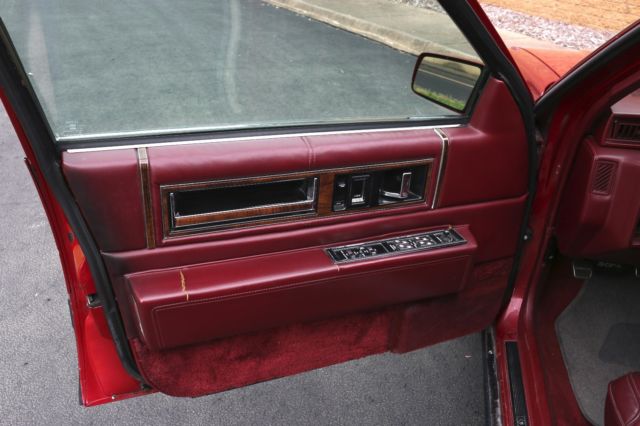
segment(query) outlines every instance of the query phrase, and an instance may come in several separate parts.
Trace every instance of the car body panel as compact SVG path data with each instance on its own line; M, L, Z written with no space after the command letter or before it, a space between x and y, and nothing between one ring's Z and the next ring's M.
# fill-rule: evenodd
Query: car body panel
M556 82L578 63L586 57L589 53L588 51L579 51L567 49L559 49L555 50L547 49L539 49L516 47L511 47L510 50L514 61L521 73L530 90L534 100L539 99L548 87L552 84Z

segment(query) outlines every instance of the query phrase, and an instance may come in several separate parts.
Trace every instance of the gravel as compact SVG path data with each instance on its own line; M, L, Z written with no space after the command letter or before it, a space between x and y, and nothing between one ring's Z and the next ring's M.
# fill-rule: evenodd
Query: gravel
M526 14L495 6L485 4L483 7L492 22L496 27L523 34L536 39L548 41L563 47L581 50L594 50L616 34L615 32L598 30Z
M594 50L616 34L612 31L603 31L531 15L492 5L482 4L483 8L494 25L498 28L519 33L540 40L549 41L561 47L582 50ZM444 13L444 11L436 0L391 0L398 3L403 3Z

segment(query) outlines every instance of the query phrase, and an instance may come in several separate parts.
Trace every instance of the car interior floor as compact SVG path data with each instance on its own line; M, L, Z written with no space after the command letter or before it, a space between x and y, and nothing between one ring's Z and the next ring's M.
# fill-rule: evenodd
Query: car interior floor
M587 419L595 424L603 425L605 400L609 382L632 371L640 371L640 290L640 280L631 274L627 275L602 275L596 274L584 284L578 295L562 313L556 323L556 329L562 353L573 389L580 408Z

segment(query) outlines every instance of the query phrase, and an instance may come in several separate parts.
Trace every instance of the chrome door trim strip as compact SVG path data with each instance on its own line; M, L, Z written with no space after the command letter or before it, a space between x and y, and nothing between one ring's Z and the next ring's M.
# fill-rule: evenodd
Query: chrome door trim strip
M431 209L435 209L438 204L442 181L443 176L447 160L448 153L449 147L449 139L447 135L441 129L445 126L440 126L440 128L434 128L434 132L440 137L442 144L442 148L439 167L437 176L436 181L436 185L432 201Z
M198 140L189 140L170 142L165 142L147 143L113 146L106 146L86 148L67 148L65 151L69 153L81 153L118 150L172 146L190 145L223 142L248 141L306 137L309 136L321 136L338 135L357 134L378 133L402 131L407 131L436 130L444 128L452 128L461 127L461 124L449 124L451 125L427 126L402 127L371 129L365 129L334 131L281 134L274 134L258 136L232 137L226 137Z

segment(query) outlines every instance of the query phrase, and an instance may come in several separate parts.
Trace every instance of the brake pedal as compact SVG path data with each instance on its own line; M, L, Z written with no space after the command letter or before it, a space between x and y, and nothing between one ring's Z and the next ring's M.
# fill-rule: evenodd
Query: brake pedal
M593 275L593 263L585 260L574 260L572 263L572 269L574 278L584 280L590 279Z

